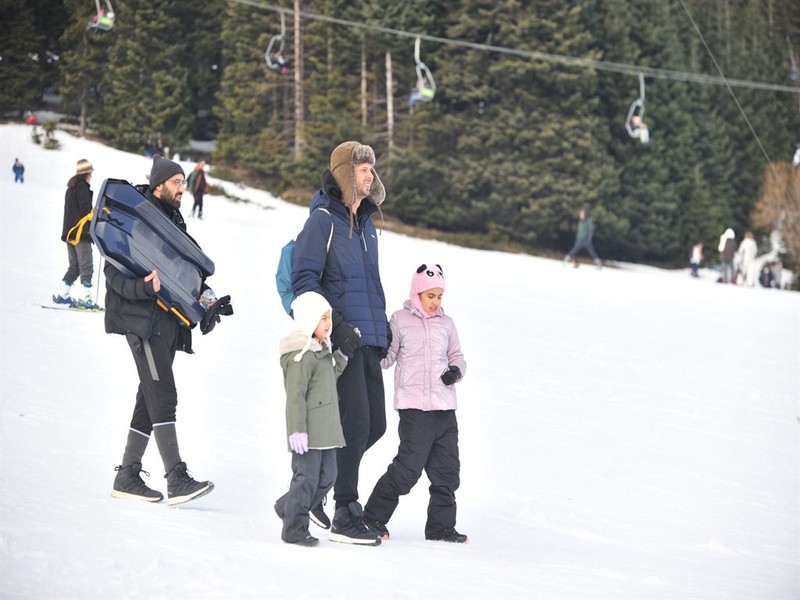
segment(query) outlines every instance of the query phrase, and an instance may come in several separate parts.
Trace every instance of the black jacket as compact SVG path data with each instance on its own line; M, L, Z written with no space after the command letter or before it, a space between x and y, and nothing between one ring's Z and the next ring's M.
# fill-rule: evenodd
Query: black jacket
M158 306L155 292L152 281L145 282L143 277L127 277L114 266L107 262L104 271L106 282L106 294L105 329L107 333L124 334L133 334L142 339L146 339L153 335L160 335L165 327L179 327L179 337L178 350L191 353L191 330L174 315ZM178 209L174 209L166 205L141 186L136 186L146 197L157 206L196 244L186 232L186 225Z
M62 230L61 240L66 241L67 233L84 217L92 211L93 205L93 193L87 181L81 176L75 183L74 187L68 187L65 195L64 216ZM80 241L92 241L88 233L88 222Z

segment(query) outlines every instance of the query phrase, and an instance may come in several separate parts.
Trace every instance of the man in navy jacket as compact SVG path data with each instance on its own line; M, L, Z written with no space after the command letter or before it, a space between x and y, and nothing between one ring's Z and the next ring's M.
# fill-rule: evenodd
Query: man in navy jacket
M319 293L327 299L333 310L334 325L331 337L334 348L339 348L349 358L348 365L337 383L342 423L346 444L337 454L338 474L334 488L335 512L330 535L330 540L348 543L378 545L381 537L363 524L361 506L358 502L358 472L362 456L384 433L386 428L385 397L380 361L389 345L385 297L380 278L376 229L371 219L385 198L385 189L374 169L375 155L372 147L349 140L339 145L331 154L330 169L322 174L322 187L311 200L310 215L296 241L292 273L292 287L296 296L311 291ZM311 507L313 516L321 513L321 507Z

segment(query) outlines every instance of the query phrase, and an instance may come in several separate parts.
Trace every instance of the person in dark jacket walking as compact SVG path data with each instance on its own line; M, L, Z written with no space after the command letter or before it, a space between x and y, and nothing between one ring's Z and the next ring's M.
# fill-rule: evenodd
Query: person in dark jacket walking
M358 492L359 468L363 454L384 434L386 428L385 395L380 362L389 345L385 297L379 270L377 232L371 219L385 198L385 189L374 169L375 157L373 149L356 141L346 141L331 153L330 168L322 174L322 187L311 200L310 215L296 240L292 272L292 287L296 297L311 290L324 296L333 309L333 327L331 338L334 349L340 349L350 360L337 384L342 422L346 446L337 451L338 474L334 488L335 511L329 539L345 543L374 544L381 536L365 527ZM320 505L312 508L312 517L319 514L326 518Z
M575 254L585 248L592 258L596 266L600 269L602 264L598 255L593 246L592 239L594 227L588 208L582 208L578 214L579 219L575 242L572 248L567 254L564 259L565 264L572 264L577 267L577 263L574 259Z
M205 170L206 161L199 161L195 166L188 178L188 188L193 197L194 201L192 209L191 216L196 216L201 219L203 218L203 200L207 185Z
M191 329L156 299L161 286L159 275L155 270L144 277L128 277L108 261L104 270L106 282L105 332L125 335L135 362L140 382L122 461L118 467L112 490L112 496L158 502L164 498L161 493L148 487L141 478L143 456L152 433L155 439L166 473L169 505L180 504L207 494L215 487L211 481L196 481L190 475L179 451L176 429L177 391L172 367L176 351L191 353ZM144 191L149 201L163 211L182 233L194 241L186 232L186 226L179 209L183 192L186 187L185 175L179 164L156 155L153 161L148 187ZM212 290L203 282L200 301L209 314L232 314L228 296L217 300ZM213 328L213 318L207 326L205 319L201 328L205 334Z
M61 239L66 244L68 256L68 268L62 279L63 286L62 291L52 297L56 304L68 304L78 308L91 309L98 308L92 298L93 259L92 242L89 232L89 225L93 204L93 191L89 188L93 172L93 166L87 159L80 159L76 166L76 172L67 183ZM82 288L75 299L71 296L72 285L80 277Z

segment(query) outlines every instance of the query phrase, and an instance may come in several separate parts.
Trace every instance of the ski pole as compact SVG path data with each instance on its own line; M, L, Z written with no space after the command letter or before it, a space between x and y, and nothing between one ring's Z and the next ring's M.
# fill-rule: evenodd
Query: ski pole
M95 291L95 295L94 304L98 307L100 281L101 277L103 260L103 256L101 254L98 266L97 285Z

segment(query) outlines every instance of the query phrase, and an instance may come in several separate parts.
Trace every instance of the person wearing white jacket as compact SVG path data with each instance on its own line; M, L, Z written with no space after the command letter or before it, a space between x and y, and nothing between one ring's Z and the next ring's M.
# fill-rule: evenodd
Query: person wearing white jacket
M758 248L752 232L748 231L744 233L744 238L739 245L737 253L738 257L739 271L742 275L744 280L743 283L750 287L754 286L757 278L755 258L756 259Z
M430 497L425 528L425 539L466 544L468 537L455 530L456 518L455 492L460 484L460 466L458 446L458 426L455 413L457 406L455 384L464 377L466 366L454 321L444 314L441 303L446 284L439 264L422 264L413 276L409 299L405 301L402 309L395 312L390 319L391 341L386 357L380 361L383 369L396 364L394 376L394 407L399 413L399 447L396 455L386 472L378 481L364 509L364 523L385 540L390 539L386 526L399 502L399 497L409 493L425 470L430 482Z

